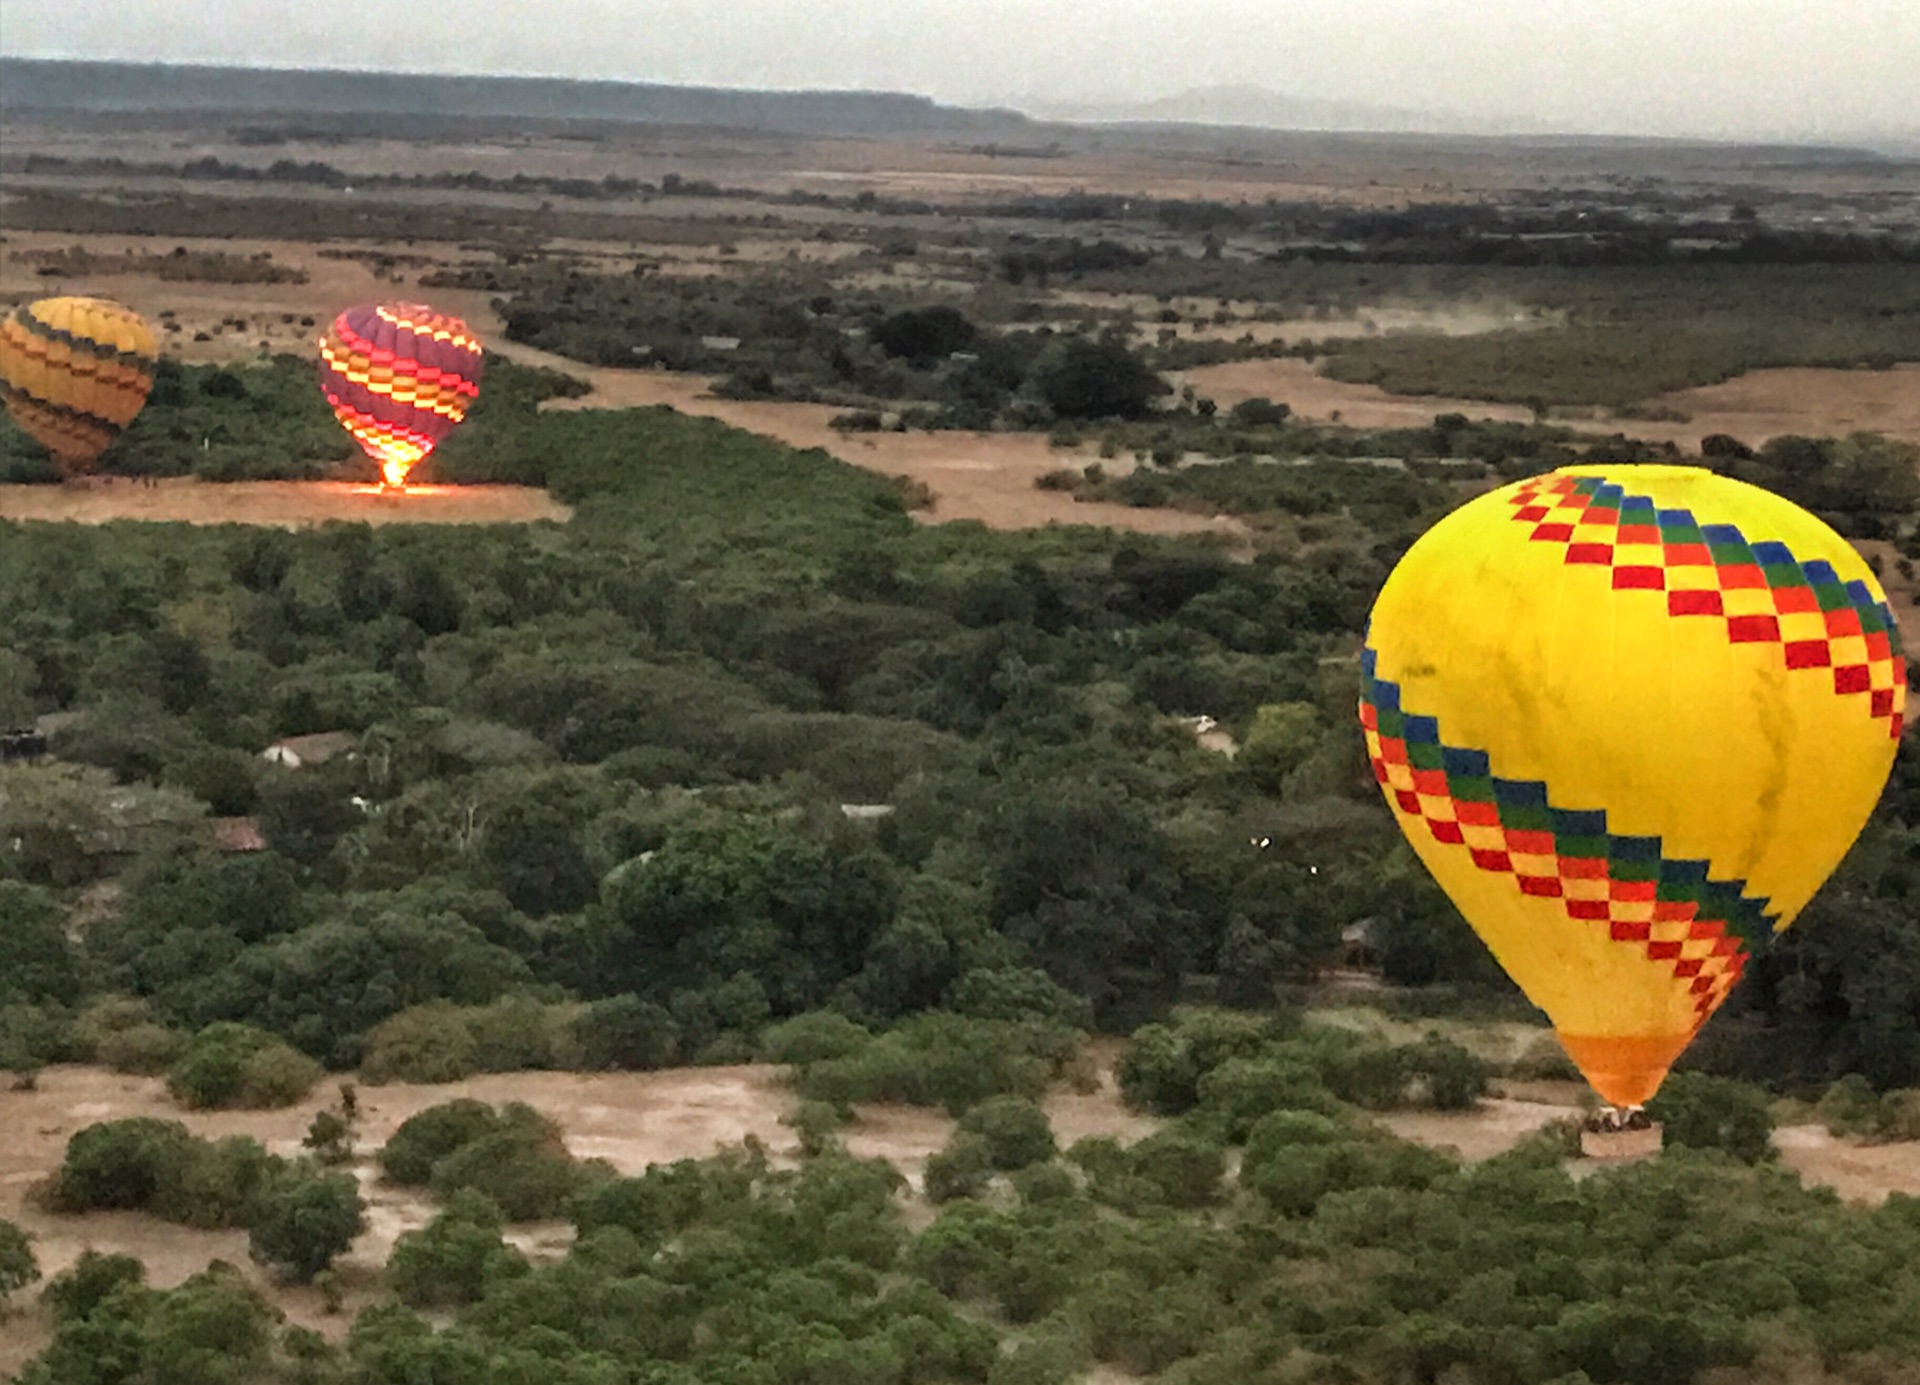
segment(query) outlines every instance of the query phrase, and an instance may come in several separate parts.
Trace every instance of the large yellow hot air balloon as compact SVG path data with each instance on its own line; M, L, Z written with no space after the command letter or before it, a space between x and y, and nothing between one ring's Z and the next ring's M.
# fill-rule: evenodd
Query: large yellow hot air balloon
M1618 1107L1642 1104L1759 951L1802 910L1862 829L1888 776L1902 730L1908 673L1891 611L1867 563L1823 522L1774 494L1691 466L1571 466L1482 495L1438 523L1414 545L1386 582L1370 618L1361 717L1373 770L1413 848L1511 976L1551 1020L1569 1054L1601 1096Z
M0 322L0 389L8 412L20 427L48 448L67 477L85 472L141 410L151 387L157 352L154 334L140 316L116 302L87 297L56 297L18 306Z

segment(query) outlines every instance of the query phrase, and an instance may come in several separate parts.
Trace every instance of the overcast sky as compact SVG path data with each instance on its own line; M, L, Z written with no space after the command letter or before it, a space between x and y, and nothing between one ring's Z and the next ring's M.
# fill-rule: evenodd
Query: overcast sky
M1828 137L1920 130L1920 0L446 0L292 4L279 0L0 0L0 51L13 55L550 75L731 86L865 88L910 91L968 104L1128 102L1216 86L1258 86L1291 96L1460 113L1493 127L1623 133Z

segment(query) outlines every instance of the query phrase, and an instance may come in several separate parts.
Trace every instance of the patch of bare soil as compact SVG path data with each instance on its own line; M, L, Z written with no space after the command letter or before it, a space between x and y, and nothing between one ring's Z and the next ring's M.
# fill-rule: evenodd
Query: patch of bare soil
M971 520L995 529L1037 528L1050 524L1091 525L1148 533L1219 535L1231 545L1247 538L1246 526L1226 515L1204 516L1164 509L1139 509L1114 503L1079 503L1063 492L1038 490L1035 482L1046 473L1085 461L1070 450L1052 448L1042 435L983 433L844 433L829 426L841 409L823 405L721 399L711 394L706 377L662 371L581 367L564 359L508 344L499 352L526 362L567 370L590 381L592 392L579 398L550 401L545 407L557 409L621 408L666 405L689 415L707 417L805 449L818 448L850 464L923 484L933 496L933 507L918 516L930 522Z
M1335 422L1358 428L1379 429L1429 426L1436 414L1459 412L1474 420L1528 422L1533 414L1524 406L1477 400L1391 394L1377 386L1345 383L1326 378L1304 359L1290 358L1228 362L1185 372L1183 381L1224 409L1249 398L1261 397L1287 404L1295 416L1310 422Z
M541 489L518 486L413 486L397 493L375 485L342 481L205 483L191 478L165 478L149 484L126 478L97 477L85 482L58 486L0 485L0 519L96 524L119 520L200 524L241 524L296 529L336 521L383 524L495 524L566 520L571 512Z
M72 1134L95 1122L144 1116L181 1121L203 1139L248 1134L278 1155L296 1156L313 1113L335 1096L330 1085L316 1090L306 1103L280 1111L187 1112L169 1100L162 1081L72 1065L44 1069L34 1092L0 1091L0 1215L32 1233L36 1258L48 1279L67 1268L88 1248L138 1256L157 1287L174 1286L219 1258L240 1267L296 1321L338 1338L358 1309L383 1297L380 1274L399 1235L427 1224L435 1208L418 1190L380 1183L372 1155L406 1119L426 1108L464 1096L492 1103L524 1101L557 1121L577 1158L604 1160L621 1174L639 1174L652 1164L707 1157L752 1137L783 1158L796 1153L795 1136L781 1123L795 1100L776 1067L753 1065L620 1074L496 1073L446 1085L396 1084L359 1087L359 1176L368 1205L368 1228L335 1266L345 1293L345 1313L328 1316L317 1290L276 1285L248 1259L246 1232L203 1232L127 1212L61 1218L41 1211L28 1199L32 1186L58 1168ZM859 1107L844 1140L852 1153L892 1161L918 1189L927 1159L950 1139L954 1122L938 1111L895 1106ZM1058 1090L1044 1102L1062 1147L1091 1134L1109 1134L1130 1143L1157 1125L1122 1106L1111 1068L1117 1048L1095 1045L1086 1063L1088 1091ZM27 1304L0 1335L0 1379L5 1379L44 1345L52 1326L43 1309ZM512 1227L510 1239L532 1256L563 1254L572 1228L557 1222ZM907 1214L924 1221L929 1210L915 1202Z
M1376 1119L1401 1139L1437 1149L1451 1149L1464 1159L1475 1162L1503 1153L1551 1122L1579 1113L1576 1108L1515 1099L1496 1098L1485 1100L1475 1110L1460 1112L1418 1111L1388 1112Z
M1581 431L1608 434L1620 432L1697 450L1701 437L1722 432L1755 446L1778 435L1842 436L1859 431L1878 432L1899 440L1920 443L1920 365L1907 364L1880 371L1802 368L1758 371L1720 384L1666 394L1649 401L1649 412L1672 415L1666 419L1631 419L1596 410L1584 416L1555 412L1553 422ZM1262 397L1285 403L1302 419L1367 428L1425 427L1440 413L1461 413L1474 420L1526 422L1533 416L1526 407L1484 400L1392 394L1376 386L1328 380L1302 359L1227 362L1186 372L1184 382L1225 409L1247 398Z
M1045 301L1052 306L1128 313L1136 317L1139 334L1148 337L1165 332L1187 340L1316 341L1409 333L1467 336L1506 330L1542 329L1563 322L1565 314L1513 303L1473 300L1374 304L1352 311L1291 318L1260 301L1177 296L1164 301L1152 295L1069 289L1050 292ZM1178 321L1161 323L1162 313L1171 313Z
M1920 1197L1920 1141L1888 1144L1862 1144L1833 1136L1821 1125L1802 1125L1777 1128L1772 1137L1783 1163L1797 1172L1805 1182L1831 1187L1848 1201L1878 1204L1895 1192Z

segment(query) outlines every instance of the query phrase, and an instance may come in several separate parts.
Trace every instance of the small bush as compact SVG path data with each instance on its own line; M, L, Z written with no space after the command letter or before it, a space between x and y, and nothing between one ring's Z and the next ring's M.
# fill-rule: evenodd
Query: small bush
M449 1308L479 1301L493 1283L528 1273L527 1258L503 1241L501 1212L483 1195L467 1189L455 1194L444 1211L422 1230L405 1233L399 1238L387 1266L388 1281L402 1301L417 1308Z
M430 1182L436 1163L464 1146L497 1132L502 1124L492 1107L478 1100L463 1098L421 1110L398 1127L380 1152L379 1159L386 1178L397 1184L420 1186Z
M798 1103L794 1111L782 1119L782 1123L795 1130L802 1153L810 1157L823 1154L839 1147L838 1133L845 1121L844 1112L829 1103L804 1100Z
M90 1005L80 1016L75 1027L75 1044L83 1056L116 1071L142 1075L155 1075L165 1072L178 1056L186 1037L165 1027L154 1018L144 1001L128 997L109 997Z
M995 1167L989 1141L978 1135L960 1131L945 1148L929 1157L925 1174L925 1189L928 1200L938 1205L959 1198L979 1197L989 1185Z
M436 1002L406 1010L387 1018L370 1032L360 1070L363 1079L374 1084L396 1081L443 1084L470 1076L476 1069L476 1041L461 1009L448 1003Z
M1456 1043L1433 1035L1423 1042L1405 1050L1407 1068L1422 1086L1428 1104L1439 1110L1463 1110L1472 1108L1486 1094L1491 1068L1485 1061Z
M762 1035L761 1048L767 1060L775 1063L800 1066L850 1057L863 1051L873 1040L872 1034L864 1027L836 1012L818 1011L796 1016L770 1028Z
M9 1295L40 1279L40 1271L31 1249L30 1239L27 1234L11 1221L0 1219L0 1312L4 1312Z
M1180 1115L1198 1103L1200 1082L1210 1071L1231 1059L1260 1057L1295 1027L1292 1017L1257 1016L1228 1011L1198 1009L1177 1011L1170 1023L1146 1025L1135 1033L1117 1068L1117 1079L1128 1104L1161 1115Z
M535 1071L578 1067L581 1054L576 1027L585 1007L566 1004L550 1004L522 996L510 996L461 1013L474 1043L473 1062L479 1072Z
M1222 1146L1202 1134L1176 1127L1162 1130L1138 1142L1127 1151L1134 1176L1150 1185L1167 1205L1182 1208L1195 1208L1210 1205L1219 1199L1225 1164Z
M430 1182L437 1195L447 1199L459 1190L472 1189L490 1199L510 1221L528 1221L559 1216L580 1184L580 1168L566 1148L558 1128L530 1108L515 1103L503 1108L498 1129L451 1151L434 1164Z
M941 1105L957 1116L990 1097L1005 1095L1037 1096L1071 1056L1075 1039L1073 1032L1056 1026L973 1019L936 1012L915 1017L877 1038L863 1052L802 1067L796 1083L802 1096L843 1106L861 1102L897 1101L918 1105Z
M959 1129L982 1139L992 1167L1002 1171L1011 1171L1050 1161L1056 1153L1056 1142L1046 1114L1032 1101L1021 1097L1005 1096L988 1099L971 1108L960 1118Z
M100 1209L140 1210L148 1206L166 1183L176 1182L196 1140L182 1123L148 1117L139 1117L100 1123L83 1128L69 1140L62 1166L54 1175L45 1193L50 1210L71 1214Z
M1057 1163L1034 1164L1009 1175L1012 1186L1023 1201L1035 1205L1064 1202L1079 1195L1079 1183L1071 1172Z
M329 1267L365 1227L365 1205L359 1194L356 1180L349 1174L335 1173L289 1179L267 1195L250 1228L249 1247L254 1259L274 1266L296 1282L307 1283Z
M587 1070L652 1070L671 1065L679 1056L681 1028L670 1012L658 1005L629 994L593 1003L575 1018L572 1037L580 1052L580 1062Z
M189 1039L168 1073L168 1092L192 1109L271 1108L293 1104L305 1096L322 1075L321 1066L274 1036L245 1025L224 1023L213 1025Z
M105 1254L87 1247L73 1266L50 1281L44 1295L58 1323L77 1322L90 1317L98 1306L120 1290L142 1286L146 1276L145 1266L136 1258L122 1254Z
M1676 1073L1669 1076L1656 1097L1646 1105L1648 1114L1663 1125L1665 1142L1672 1145L1722 1150L1750 1164L1773 1158L1771 1102L1764 1090L1743 1082L1691 1073Z

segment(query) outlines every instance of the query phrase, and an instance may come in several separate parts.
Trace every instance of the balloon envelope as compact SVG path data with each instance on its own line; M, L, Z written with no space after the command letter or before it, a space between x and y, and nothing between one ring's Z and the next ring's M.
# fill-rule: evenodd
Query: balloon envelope
M320 342L319 379L336 417L379 467L388 486L403 486L409 471L460 423L477 395L482 361L482 344L464 322L417 303L361 304L341 312Z
M20 305L0 321L0 388L8 412L20 427L47 447L67 476L84 472L141 411L151 387L158 349L152 331L137 313L110 300L82 297L54 297Z
M1772 935L1788 926L1845 854L1879 798L1902 732L1908 674L1891 612L1867 563L1824 523L1777 495L1694 467L1625 466L1571 467L1481 496L1439 522L1412 547L1385 584L1369 622L1360 713L1372 768L1413 848L1511 976L1544 1012L1594 1088L1615 1105L1641 1104Z

